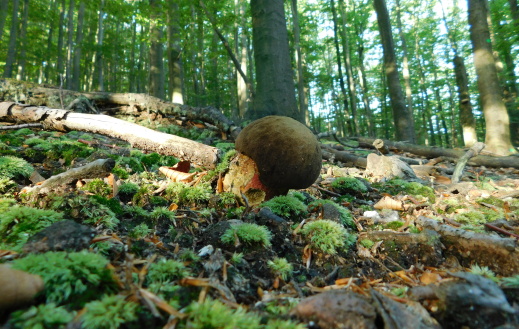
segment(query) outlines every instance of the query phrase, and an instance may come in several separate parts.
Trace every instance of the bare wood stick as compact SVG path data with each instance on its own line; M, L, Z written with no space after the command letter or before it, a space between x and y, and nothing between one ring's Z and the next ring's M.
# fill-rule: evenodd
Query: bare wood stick
M485 144L481 142L476 142L458 161L451 179L452 184L458 183L463 173L463 169L464 169L468 161L475 156L477 156L485 146Z
M221 152L216 148L184 138L160 132L105 115L76 113L68 111L43 107L20 105L13 102L0 102L0 121L22 123L36 122L42 124L45 129L62 131L66 132L72 130L92 132L118 138L127 141L134 147L149 151L153 151L165 155L174 156L182 160L189 161L195 165L213 169L218 162Z

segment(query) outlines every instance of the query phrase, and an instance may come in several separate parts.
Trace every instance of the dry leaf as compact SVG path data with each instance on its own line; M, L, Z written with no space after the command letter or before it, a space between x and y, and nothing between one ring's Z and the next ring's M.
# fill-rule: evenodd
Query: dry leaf
M172 169L183 172L188 173L191 167L191 165L189 161L180 161L171 168Z
M107 182L112 188L112 198L117 196L118 194L118 189L117 180L116 176L112 173L110 173L110 175L105 179Z
M426 285L428 284L435 283L441 280L442 279L440 275L436 273L429 272L425 272L421 275L420 280L420 282Z
M19 270L13 269L5 265L0 265L0 310L6 310L15 308L29 303L39 292L43 290L44 286L43 280L40 276L27 273Z
M381 200L374 205L375 210L376 209L388 209L401 211L404 210L404 206L402 201L399 201L387 196L384 196Z

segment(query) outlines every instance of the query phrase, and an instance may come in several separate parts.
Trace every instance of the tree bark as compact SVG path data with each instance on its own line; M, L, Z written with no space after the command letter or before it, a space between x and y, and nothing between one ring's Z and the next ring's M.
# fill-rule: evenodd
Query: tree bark
M74 21L74 14L75 0L70 0L67 17L68 21L67 30L67 51L66 70L65 74L66 88L68 89L72 89L72 70L73 48L73 43Z
M174 156L182 160L189 161L195 165L213 169L219 161L220 155L219 149L184 138L159 132L145 127L108 116L78 113L44 107L21 105L11 102L0 102L0 121L6 122L29 123L37 122L42 124L44 129L61 131L65 132L73 130L97 133L121 139L128 142L134 147L149 151L156 152L160 154Z
M65 10L65 0L61 0L61 7L60 12L58 29L57 60L57 72L56 81L58 85L62 85L62 81L64 72L65 64L63 49L64 41L64 32Z
M74 48L73 67L71 89L79 91L81 90L80 84L81 76L81 58L82 54L83 32L83 26L85 11L85 1L80 1L79 9L78 14L78 21L77 25L75 46Z
M9 0L0 0L0 40L2 40L4 27L8 12L8 6Z
M391 104L393 111L393 116L396 132L396 139L402 141L407 141L413 143L416 141L416 137L414 127L414 122L412 114L406 106L402 91L395 55L394 44L389 16L387 9L385 0L374 0L374 4L383 48L385 73L387 78Z
M13 73L13 67L15 60L17 39L18 23L19 0L13 0L13 7L11 24L10 31L9 43L7 51L7 55L6 62L3 75L4 78L11 78Z
M183 93L182 68L181 49L180 45L179 24L178 3L173 0L168 0L167 6L167 14L168 24L167 31L168 47L167 52L168 58L169 80L169 91L172 103L184 104Z
M253 110L248 117L255 119L270 115L283 115L291 117L303 123L305 119L298 110L294 87L293 73L290 58L287 30L284 9L284 4L282 0L250 0L252 17L254 54L256 73L256 96L253 103Z
M21 30L19 40L20 40L19 45L20 50L19 55L17 77L18 80L25 80L26 76L25 77L26 66L27 42L27 30L29 10L29 0L24 0L23 5L23 15L21 25Z
M463 58L459 56L455 56L453 60L457 87L458 87L459 107L460 122L462 127L464 144L467 148L473 145L477 142L476 125L476 121L473 114L468 85L468 78L466 69Z
M502 90L500 86L491 45L489 27L487 21L487 0L468 0L469 20L474 62L478 79L478 88L486 123L486 130L485 143L487 146L487 150L500 155L508 155L516 152L511 143L509 115L502 99Z
M104 20L104 8L105 0L100 0L100 6L98 15L97 40L97 47L95 57L95 63L94 84L94 88L96 88L100 91L104 91L104 73L103 54L104 32L104 26L103 22ZM133 62L130 63L133 64Z
M164 99L164 86L163 63L163 47L161 42L162 30L159 23L158 18L161 7L158 0L149 0L150 8L150 65L149 88L149 95Z
M298 9L297 0L291 0L291 7L293 24L294 42L294 46L296 54L297 80L298 99L299 109L300 113L304 116L307 125L311 125L308 119L306 121L308 109L308 101L305 86L304 73L303 60L304 62L303 55L300 44L300 33L299 14Z

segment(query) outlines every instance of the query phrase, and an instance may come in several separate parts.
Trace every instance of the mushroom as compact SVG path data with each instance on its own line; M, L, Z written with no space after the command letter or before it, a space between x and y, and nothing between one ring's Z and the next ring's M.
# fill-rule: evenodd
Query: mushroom
M238 153L229 166L229 171L224 180L224 190L232 192L241 198L246 197L248 205L256 205L275 196L286 194L289 189L301 189L306 188L313 184L319 175L322 163L322 156L318 140L310 130L303 124L291 118L282 116L268 116L253 122L243 129L236 139L235 147Z

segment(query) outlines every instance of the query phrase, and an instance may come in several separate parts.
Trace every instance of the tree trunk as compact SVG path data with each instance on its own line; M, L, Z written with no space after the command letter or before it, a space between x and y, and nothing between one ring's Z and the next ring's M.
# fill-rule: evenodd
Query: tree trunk
M61 6L59 20L58 30L57 61L57 71L56 82L60 85L62 85L65 65L63 46L64 44L64 31L65 9L65 0L61 0Z
M46 83L51 83L51 67L54 66L50 63L53 63L55 59L55 55L50 54L54 54L53 49L54 48L53 43L53 39L55 28L55 20L49 20L48 25L47 48L47 54L41 57L41 62L42 67L44 64L44 76L43 81ZM55 13L58 4L58 0L53 0L51 7L51 12ZM42 62L46 62L45 64Z
M404 35L402 22L401 18L401 14L402 8L401 10L400 0L396 0L396 10L397 22L399 38L400 38L403 55L402 71L404 80L405 92L406 98L406 102L409 112L413 114L413 108L412 91L410 79L410 73L408 61L408 54L406 40Z
M73 44L74 20L74 14L75 0L70 0L67 17L68 21L67 40L67 55L66 68L65 77L67 89L72 89L72 71L73 49L74 49Z
M19 40L20 40L19 46L20 50L18 63L17 80L25 80L26 76L25 77L26 64L27 42L27 29L29 10L29 0L24 0L23 7L23 15L21 25L21 31Z
M98 17L97 38L97 47L95 57L95 61L94 88L96 88L100 91L104 91L104 74L103 53L104 31L104 26L103 22L104 18L104 8L105 0L101 0L100 5Z
M158 0L149 0L150 8L150 62L149 85L149 95L164 99L164 86L163 63L163 47L161 42L162 28L158 22L159 14L161 10L161 6Z
M369 93L369 89L367 81L365 72L364 57L364 47L359 43L357 51L359 59L358 72L360 85L362 90L362 98L365 111L367 127L368 135L370 137L375 137L375 126L372 118L372 114L370 106Z
M291 117L303 123L305 119L298 110L294 87L293 73L291 65L288 41L288 36L284 11L284 4L282 0L250 0L252 18L254 56L255 62L257 87L253 105L253 110L248 117L255 119L270 115L283 115Z
M236 16L238 17L235 24L235 51L238 56L239 64L242 73L247 71L248 58L247 55L247 42L246 25L247 23L245 14L246 10L246 2L238 0L235 0L234 3ZM236 68L237 74L236 73L237 103L237 109L238 111L237 116L242 119L244 118L248 110L248 95L246 83L242 75L238 73L238 68Z
M298 9L297 0L291 0L291 7L293 24L294 42L294 46L296 54L297 79L297 83L299 111L304 117L306 122L308 108L308 102L305 87L304 71L303 66L304 62L303 55L300 44L300 33L299 14ZM307 120L306 125L310 124Z
M453 60L457 87L458 87L460 121L463 133L463 139L465 147L470 147L477 142L476 125L476 121L473 114L468 85L468 78L466 69L463 58L459 56L455 56Z
M83 32L83 26L85 10L85 1L80 1L79 9L78 14L78 21L77 25L75 46L74 53L72 78L71 89L79 91L81 90L80 82L81 78L81 58L82 54Z
M8 12L8 6L9 0L0 0L0 40L2 40L3 35L4 27L6 20Z
M509 116L502 99L502 90L500 86L491 45L489 41L490 37L489 28L487 22L487 0L468 0L468 4L470 32L473 49L474 64L475 64L482 107L484 113L486 124L486 133L485 142L487 150L500 155L508 155L516 152L511 143Z
M339 36L338 19L334 0L331 0L330 3L332 13L334 32L334 43L336 54L337 65L338 73L338 78L341 92L341 96L338 98L343 100L344 111L344 115L339 119L348 123L347 125L348 131L343 133L350 135L354 135L354 125L350 119L349 105L348 98L348 94L346 90L342 68L341 54L339 44Z
M396 131L396 139L399 140L414 143L416 139L412 114L407 107L403 96L396 60L393 38L391 31L391 26L385 0L374 0L374 4L383 48L385 73L387 78L391 104L393 111L393 119Z
M7 51L7 55L6 62L3 75L4 78L11 78L13 73L13 66L15 61L18 26L18 18L19 4L19 0L13 0L13 9L12 14L13 12L11 23L10 32L9 43Z
M167 32L168 48L167 52L168 58L169 80L169 92L171 96L171 102L184 105L182 85L182 68L181 53L179 29L179 15L178 13L179 9L177 1L172 0L168 0L167 6L167 15L168 23Z

